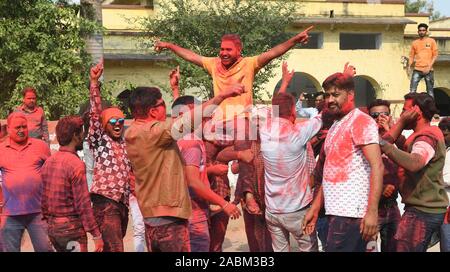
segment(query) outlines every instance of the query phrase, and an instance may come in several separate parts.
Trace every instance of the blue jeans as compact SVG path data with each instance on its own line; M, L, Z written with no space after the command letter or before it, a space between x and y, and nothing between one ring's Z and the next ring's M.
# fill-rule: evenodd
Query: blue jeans
M427 93L433 97L434 97L434 91L433 93L434 83L434 73L435 72L431 71L427 74L424 74L423 72L416 70L414 70L411 77L410 86L410 92L412 93L417 91L417 87L421 79L424 78L425 80Z
M381 252L394 252L396 248L394 236L397 230L401 217L399 209L395 202L394 206L379 207L379 212L378 223L381 241Z
M44 220L43 222L41 213L33 213L33 214L10 216L2 216L1 238L3 241L3 250L6 252L20 252L23 234L25 229L28 231L35 252L52 252L53 250L48 235L48 229L47 224Z
M189 222L189 236L190 242L191 252L209 252L210 246L210 235L209 233L208 220L194 223Z
M426 252L432 236L433 232L439 232L444 219L445 213L439 214L426 213L411 207L407 207L402 217L395 236L396 244L396 251L401 252Z
M440 251L443 252L450 252L450 224L443 224L441 225L440 234Z
M322 246L322 250L325 251L326 251L326 246L328 231L328 216L323 216L318 218L316 225L317 234Z
M367 242L363 240L360 231L361 218L352 218L339 216L335 216L329 215L328 218L329 228L326 245L326 252L366 252L367 246Z

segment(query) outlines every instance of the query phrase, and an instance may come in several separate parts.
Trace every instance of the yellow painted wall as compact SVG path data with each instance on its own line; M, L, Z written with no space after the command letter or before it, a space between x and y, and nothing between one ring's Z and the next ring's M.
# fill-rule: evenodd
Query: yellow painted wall
M439 20L430 22L430 27L433 28L450 28L450 18L446 18L448 19Z
M128 19L132 18L136 18L150 16L154 15L154 10L149 8L142 8L124 9L110 8L104 6L102 9L102 14L103 26L108 30L139 30L138 24L132 23Z
M299 14L303 14L307 16L315 17L319 15L328 15L330 10L334 10L335 17L342 16L367 16L374 17L381 16L379 17L398 16L404 17L404 6L401 4L388 4L366 3L336 3L326 2L323 0L315 1L311 0L307 1L305 0L303 1L298 1L301 7Z
M417 28L419 23L425 23L429 25L429 17L427 16L420 16L422 17L414 16L407 16L406 18L414 21L418 23L416 24L408 24L405 28L405 34L417 35L418 30Z

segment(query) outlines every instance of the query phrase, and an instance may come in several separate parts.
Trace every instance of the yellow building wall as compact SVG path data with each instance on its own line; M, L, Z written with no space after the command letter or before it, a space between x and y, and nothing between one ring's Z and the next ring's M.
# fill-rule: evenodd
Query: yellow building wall
M316 17L319 15L326 16L330 13L330 9L334 11L334 17L345 16L353 16L360 17L364 16L377 17L387 17L392 16L403 17L405 13L403 4L380 4L375 2L351 3L340 3L326 2L326 0L308 0L310 1L305 0L301 1L298 1L300 9L298 13L307 16Z
M136 19L142 17L152 16L156 13L153 9L142 7L126 9L112 8L103 5L102 11L102 15L103 25L107 30L119 30L124 31L129 30L129 31L133 30L134 31L139 30L139 24L137 24L133 21L130 21L130 19Z
M429 17L426 15L422 15L424 16L406 16L406 18L414 21L418 23L416 24L410 24L406 25L405 30L405 34L408 35L417 35L418 31L417 26L418 28L418 24L423 23L429 25Z

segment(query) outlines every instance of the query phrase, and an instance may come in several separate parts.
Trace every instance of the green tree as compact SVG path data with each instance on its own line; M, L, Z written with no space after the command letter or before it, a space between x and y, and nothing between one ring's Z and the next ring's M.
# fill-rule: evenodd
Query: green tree
M101 27L94 23L79 16L79 5L69 4L65 1L37 0L0 0L0 102L0 114L2 118L6 117L9 111L22 102L21 90L26 86L34 86L38 92L39 104L43 106L47 116L51 120L58 119L61 115L74 114L81 103L87 100L88 94L88 70L91 64L89 55L85 51L85 37Z
M294 19L294 12L299 7L292 1L261 1L257 0L239 1L229 1L201 0L196 1L184 0L164 0L157 3L158 14L154 17L141 18L139 22L146 33L141 45L145 48L152 48L156 38L177 44L185 48L190 49L203 56L217 56L220 46L220 39L223 34L230 33L240 34L243 44L243 56L249 56L256 55L266 51L294 35L284 32ZM195 94L203 98L210 98L214 95L211 77L202 69L176 56L176 61L180 64L181 82L180 81L181 90L188 88L194 88ZM274 76L274 68L279 65L280 58L271 62L257 74L254 84L254 98L258 100L262 98L264 93L272 94L262 87L268 80ZM168 64L173 68L174 63Z
M410 13L417 13L426 11L427 1L428 0L406 0L405 5L405 12Z
M417 13L426 12L430 14L430 20L436 20L445 17L439 11L435 11L434 8L434 4L433 0L414 0L416 1L410 0L406 0L405 5L405 12L410 13Z

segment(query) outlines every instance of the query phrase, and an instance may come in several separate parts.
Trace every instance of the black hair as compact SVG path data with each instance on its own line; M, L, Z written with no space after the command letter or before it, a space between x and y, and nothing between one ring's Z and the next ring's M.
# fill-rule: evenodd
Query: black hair
M390 109L390 102L386 100L381 99L377 99L373 101L372 101L368 106L367 108L369 112L371 108L378 106L385 106L389 109L389 113L391 112Z
M157 104L157 101L162 98L161 92L158 88L154 87L136 87L132 92L130 96L130 101L129 105L131 110L131 112L134 118L147 118L149 109Z
M422 111L423 117L429 121L431 121L434 115L439 112L436 106L435 101L432 96L426 93L409 93L404 96L405 101L406 100L411 100L413 101L413 105L415 105L419 106L420 110Z
M326 91L333 87L335 87L343 90L350 91L355 89L355 86L353 77L349 75L341 73L335 73L326 78L322 85L322 88Z
M438 127L439 125L439 127L442 131L449 130L450 132L450 117L445 117L447 118L444 118L440 121Z
M422 27L426 29L427 31L428 29L428 25L424 23L420 23L418 26L418 29L422 28Z
M288 118L291 114L291 110L292 108L295 104L295 98L292 94L288 93L278 93L272 97L272 105L274 106L278 106L279 110L279 117Z
M65 116L67 117L62 117L58 122L55 129L56 135L57 140L60 146L66 146L70 144L74 135L79 135L83 130L83 121L81 117L77 116Z

